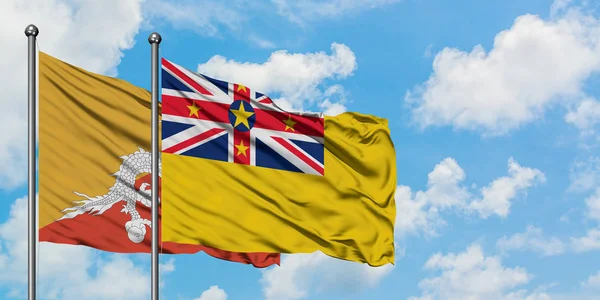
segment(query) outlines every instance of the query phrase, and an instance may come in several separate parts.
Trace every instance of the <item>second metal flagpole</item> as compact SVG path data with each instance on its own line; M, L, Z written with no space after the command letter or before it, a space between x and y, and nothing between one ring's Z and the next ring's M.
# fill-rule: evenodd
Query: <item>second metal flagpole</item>
M36 38L39 32L38 28L32 24L25 28L25 34L28 39L28 300L36 300L36 268L37 262L36 258L37 230L36 203L36 134L37 129L36 118L36 89L37 85L36 80Z
M151 115L152 113L151 121L152 125L151 134L152 135L151 142L152 165L151 184L152 187L151 192L151 229L152 233L151 248L151 300L158 300L159 284L158 230L159 225L158 218L158 184L159 156L158 141L159 137L158 132L158 97L159 45L162 39L160 35L155 32L150 35L148 40L151 45Z

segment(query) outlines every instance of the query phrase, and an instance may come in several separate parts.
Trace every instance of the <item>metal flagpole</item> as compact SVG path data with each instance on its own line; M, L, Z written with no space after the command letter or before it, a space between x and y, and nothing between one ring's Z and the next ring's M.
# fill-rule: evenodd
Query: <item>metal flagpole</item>
M25 34L28 39L28 300L36 300L36 254L37 232L36 201L36 131L36 71L36 38L39 32L38 28L32 24L25 28Z
M151 121L152 125L151 152L152 168L151 173L152 180L151 199L152 203L151 210L152 220L151 263L151 280L152 285L151 300L158 300L159 282L158 230L158 205L158 182L159 156L158 141L159 137L158 132L158 95L159 49L159 45L162 39L158 33L154 32L149 36L148 40L151 45L151 91L152 95L151 102L151 110L152 116Z

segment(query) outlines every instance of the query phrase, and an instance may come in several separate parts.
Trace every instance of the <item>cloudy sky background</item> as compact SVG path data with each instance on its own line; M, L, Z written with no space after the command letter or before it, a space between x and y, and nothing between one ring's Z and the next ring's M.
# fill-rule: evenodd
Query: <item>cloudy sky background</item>
M161 299L225 300L238 299L294 300L299 299L591 299L600 293L600 151L600 88L600 2L581 0L482 1L406 0L306 0L225 1L102 0L8 0L0 1L1 87L0 195L0 298L17 299L26 296L26 100L26 39L22 31L30 22L40 27L39 50L94 72L121 78L149 89L150 49L146 39L153 30L162 34L161 55L183 66L221 79L238 82L273 96L284 108L327 112L359 111L388 118L397 152L398 185L396 230L397 264L376 268L338 260L319 254L283 255L282 266L263 269L218 260L203 254L161 257ZM117 255L80 247L42 243L40 247L39 294L44 299L148 299L150 292L149 255Z

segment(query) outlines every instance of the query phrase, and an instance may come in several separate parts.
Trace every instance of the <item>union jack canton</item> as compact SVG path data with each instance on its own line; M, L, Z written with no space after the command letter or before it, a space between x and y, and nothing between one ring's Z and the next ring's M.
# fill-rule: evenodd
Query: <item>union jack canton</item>
M268 96L252 90L243 85L221 81L186 69L162 58L162 152L167 153L261 167L324 176L324 120L321 113L289 113L278 107Z

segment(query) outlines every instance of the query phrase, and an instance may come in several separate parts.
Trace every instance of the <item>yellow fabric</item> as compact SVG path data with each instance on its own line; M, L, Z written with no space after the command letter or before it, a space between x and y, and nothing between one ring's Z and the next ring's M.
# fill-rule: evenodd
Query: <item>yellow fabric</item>
M138 151L138 146L150 152L151 126L150 93L125 81L92 73L66 63L39 51L39 224L41 228L63 216L61 210L74 206L73 202L86 199L73 193L74 191L89 195L93 197L107 194L110 187L115 184L115 177L110 175L118 171L123 161L120 157Z
M253 252L310 253L319 250L326 254L337 258L379 266L394 262L394 224L396 212L394 197L396 186L396 164L394 148L385 119L354 113L344 113L338 116L325 118L325 177L163 153L162 160L163 189L162 194L162 235L164 241L204 245L230 251Z

